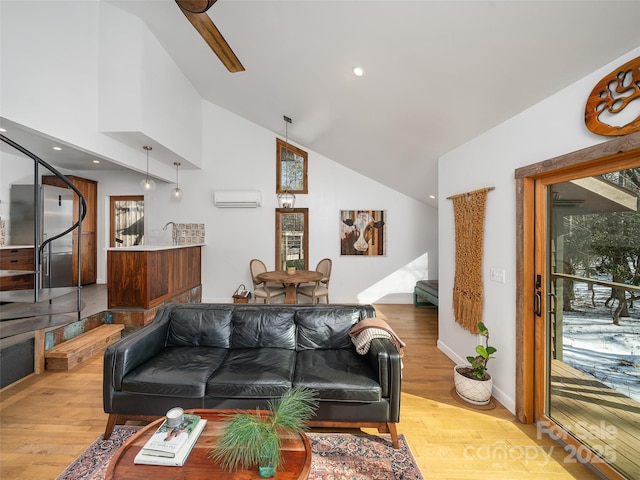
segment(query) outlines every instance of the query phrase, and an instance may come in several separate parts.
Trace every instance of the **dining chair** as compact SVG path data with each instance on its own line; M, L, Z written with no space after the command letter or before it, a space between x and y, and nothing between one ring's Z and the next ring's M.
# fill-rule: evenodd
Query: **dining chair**
M267 283L262 281L257 278L258 275L267 271L266 265L260 259L252 259L250 262L250 269L254 290L254 303L256 303L257 297L263 299L263 302L268 304L271 303L271 299L285 294L284 287L268 286Z
M316 268L317 271L323 274L323 277L318 281L311 284L298 286L297 293L311 298L311 304L318 303L321 297L326 297L326 303L329 304L329 284L332 266L332 259L326 258L319 261Z

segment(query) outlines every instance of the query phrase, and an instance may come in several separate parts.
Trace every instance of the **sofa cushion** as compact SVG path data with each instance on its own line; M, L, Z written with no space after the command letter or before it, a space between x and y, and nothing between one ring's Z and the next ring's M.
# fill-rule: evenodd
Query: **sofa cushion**
M228 348L231 334L231 318L233 309L228 306L219 306L207 308L193 308L196 306L186 305L182 308L177 308L171 311L171 315L166 346L200 346L220 348Z
M415 286L420 289L426 292L431 294L437 298L438 296L438 280L418 280Z
M236 349L269 347L295 350L295 329L294 316L295 312L290 309L281 309L277 307L265 309L245 308L235 308L232 318L231 348Z
M254 348L252 349L238 349L230 350L229 355L224 364L212 376L207 382L206 393L208 397L262 398L280 396L292 387L296 351L288 349L264 348Z
M350 329L360 320L360 311L352 307L342 307L330 306L330 308L324 307L319 307L315 309L300 310L296 312L297 336L297 350L318 349L331 349L352 348L352 343L349 334Z
M304 386L318 391L321 400L335 400L355 402L373 402L381 400L381 388L373 371L365 358L357 354L354 349L341 349L337 350L307 350L298 352L293 386Z
M196 398L205 396L206 381L223 362L229 351L225 349L206 347L167 347L158 354L145 363L128 373L122 380L122 391L151 394L161 396L185 397Z

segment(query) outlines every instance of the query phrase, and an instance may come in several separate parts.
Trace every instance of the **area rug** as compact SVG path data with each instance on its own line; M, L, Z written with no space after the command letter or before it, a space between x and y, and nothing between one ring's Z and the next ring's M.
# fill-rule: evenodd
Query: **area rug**
M308 433L313 455L309 480L424 480L404 436L399 434L400 448L394 449L389 435L374 435L346 433ZM109 440L102 440L101 436L89 446L56 480L103 480L110 460L121 445L141 427L116 426Z

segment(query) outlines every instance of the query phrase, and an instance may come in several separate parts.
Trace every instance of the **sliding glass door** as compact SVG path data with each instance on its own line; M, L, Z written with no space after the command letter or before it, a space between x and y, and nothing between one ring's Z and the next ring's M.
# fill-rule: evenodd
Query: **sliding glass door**
M536 181L536 216L539 220L536 233L538 265L543 271L537 271L537 329L543 329L537 337L545 344L537 346L544 354L536 366L544 370L544 375L539 375L537 389L544 391L541 417L555 427L551 430L560 440L573 446L574 454L566 457L574 461L579 457L607 465L627 478L640 478L640 315L640 167L631 162L619 170L604 166L561 173Z

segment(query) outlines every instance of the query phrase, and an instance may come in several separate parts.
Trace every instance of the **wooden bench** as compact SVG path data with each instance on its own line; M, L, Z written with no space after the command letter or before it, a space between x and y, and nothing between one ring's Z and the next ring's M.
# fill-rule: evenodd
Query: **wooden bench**
M120 324L105 324L100 326L62 343L45 351L45 368L51 370L68 370L80 364L95 354L105 350L110 345L120 339L124 325Z
M438 280L422 280L417 282L414 288L414 306L438 306ZM427 301L419 301L418 296L425 300Z

